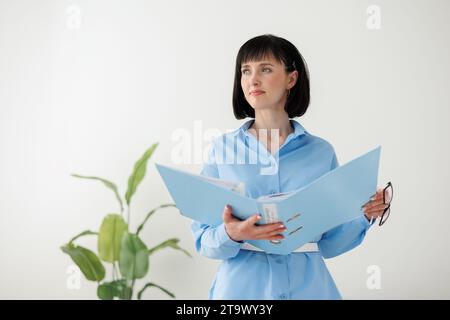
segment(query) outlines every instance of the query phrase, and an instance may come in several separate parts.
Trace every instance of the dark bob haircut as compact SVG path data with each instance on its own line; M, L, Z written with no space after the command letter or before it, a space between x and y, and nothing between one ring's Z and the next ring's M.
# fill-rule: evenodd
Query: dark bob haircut
M284 109L288 114L289 118L300 117L306 112L310 102L310 89L309 72L306 63L297 48L290 42L280 37L269 34L265 34L251 39L244 43L239 50L236 61L233 95L233 108L236 119L243 119L249 117L254 118L255 114L254 110L249 104L245 98L241 85L241 68L242 64L250 61L259 61L271 55L279 62L286 66L286 72L298 71L298 77L295 86L291 89Z

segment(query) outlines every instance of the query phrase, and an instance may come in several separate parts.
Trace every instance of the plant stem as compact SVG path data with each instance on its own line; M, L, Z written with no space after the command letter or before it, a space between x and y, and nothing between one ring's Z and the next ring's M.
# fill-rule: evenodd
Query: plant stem
M69 242L70 243L74 242L75 240L82 236L89 235L98 235L98 232L94 232L89 230L85 230L87 231L82 232L71 239Z
M131 288L131 293L130 300L132 300L133 293L134 289L135 280L133 277Z
M118 262L115 263L117 263L116 266L116 272L119 279L123 278L122 277L121 273L120 272L120 268L118 264Z
M115 277L115 265L113 261L112 268L112 280L115 281L116 280Z
M127 212L128 210L128 219L127 217L128 229L130 225L130 207L128 206L127 210L128 208Z

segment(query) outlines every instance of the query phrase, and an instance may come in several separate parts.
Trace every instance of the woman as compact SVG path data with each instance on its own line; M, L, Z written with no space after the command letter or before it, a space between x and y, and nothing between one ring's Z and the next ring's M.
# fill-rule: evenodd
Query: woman
M254 198L264 195L291 191L302 187L339 165L333 148L330 143L309 133L296 121L289 119L302 116L309 106L310 92L308 69L296 47L285 39L271 35L262 35L249 40L240 49L237 56L233 97L234 114L237 119L252 118L235 131L226 134L213 141L208 160L202 171L203 175L228 180L245 182L247 196ZM360 244L370 226L385 212L387 207L382 190L378 190L376 194L363 209L365 213L361 217L330 230L298 250L287 255L268 254L246 244L245 240L264 240L279 241L283 239L284 226L278 223L255 225L259 218L258 212L243 222L233 216L232 207L226 206L223 213L223 223L215 228L195 221L192 226L197 251L204 256L222 261L209 292L209 299L342 299L340 294L322 258L331 258L348 251ZM230 153L236 161L224 161L224 153L229 160ZM259 161L250 161L256 157Z

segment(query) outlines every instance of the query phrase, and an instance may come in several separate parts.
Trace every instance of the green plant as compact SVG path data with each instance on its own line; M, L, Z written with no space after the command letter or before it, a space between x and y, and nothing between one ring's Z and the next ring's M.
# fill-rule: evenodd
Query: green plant
M93 176L84 176L72 173L72 177L101 181L105 186L113 191L120 206L120 214L116 213L108 214L103 220L98 232L87 230L82 232L74 237L66 244L60 248L64 253L68 254L81 271L87 280L98 282L97 295L100 299L132 299L136 279L142 279L147 275L149 268L149 257L159 250L169 247L183 252L190 257L192 256L185 250L178 246L179 239L173 238L167 240L152 248L148 249L144 242L140 239L139 234L150 217L159 209L176 206L172 204L163 204L152 210L147 214L144 220L138 227L135 233L131 233L129 229L130 221L130 208L131 200L146 173L147 162L159 143L154 143L135 164L131 175L128 180L128 188L125 195L127 210L127 220L124 219L124 206L116 185L108 180ZM98 255L89 249L73 244L76 239L89 235L98 235ZM141 299L143 292L150 287L156 287L175 299L175 295L157 284L151 282L144 285L138 293L136 298ZM105 275L105 268L102 261L112 265L112 281L104 281Z

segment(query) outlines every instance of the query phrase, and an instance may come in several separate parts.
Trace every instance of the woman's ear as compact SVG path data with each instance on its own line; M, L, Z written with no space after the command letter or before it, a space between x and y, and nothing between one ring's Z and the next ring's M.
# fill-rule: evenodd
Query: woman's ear
M294 87L297 81L298 77L298 72L299 71L295 70L290 73L289 72L288 79L288 89L290 89Z

